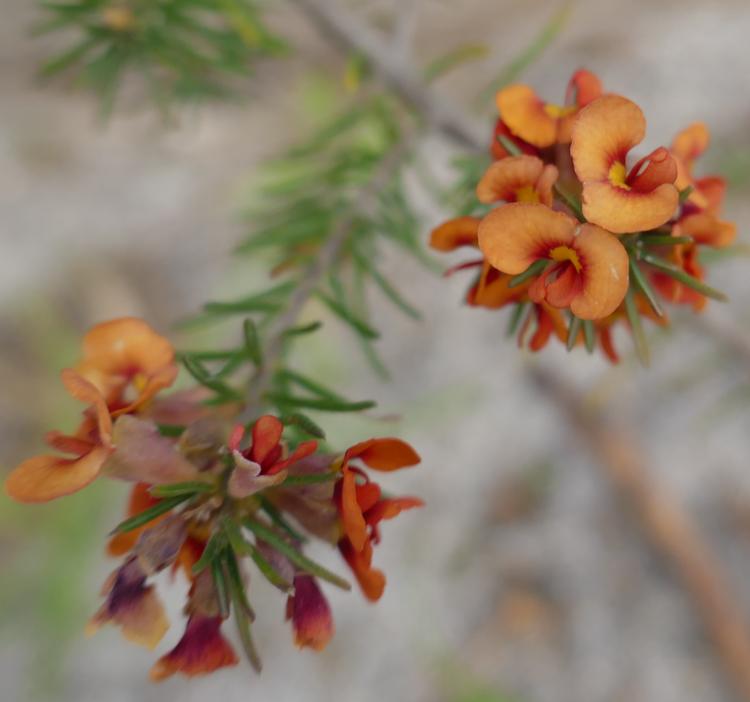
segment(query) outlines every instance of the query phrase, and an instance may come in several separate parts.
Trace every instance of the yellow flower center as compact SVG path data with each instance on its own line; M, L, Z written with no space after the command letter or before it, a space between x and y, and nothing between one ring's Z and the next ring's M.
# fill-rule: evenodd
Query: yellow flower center
M544 106L544 110L548 116L557 119L563 118L576 112L576 106L562 106L550 103L546 103Z
M562 262L569 261L575 268L576 272L581 272L582 266L579 256L575 250L565 245L561 245L552 249L549 254L549 257L556 262Z
M106 27L114 31L121 32L126 32L135 28L136 22L135 16L130 8L118 6L109 6L104 9L102 15L102 19Z
M630 186L626 182L627 173L626 168L624 163L617 161L610 168L608 175L610 182L617 187L627 190L630 190Z
M532 185L526 185L517 189L515 193L517 202L526 203L539 203L540 200L539 195Z
M148 382L148 377L143 373L137 373L131 380L133 386L138 393L141 393L145 388Z

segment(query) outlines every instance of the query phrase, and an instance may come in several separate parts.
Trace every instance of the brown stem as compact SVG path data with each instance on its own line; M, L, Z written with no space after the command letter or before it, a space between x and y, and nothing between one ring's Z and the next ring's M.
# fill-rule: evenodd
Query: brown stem
M581 396L557 376L536 366L531 372L539 387L560 411L561 415L575 428L618 492L635 514L646 535L654 546L670 563L693 600L696 609L723 660L742 699L750 700L750 645L742 609L721 574L721 564L716 561L711 551L694 527L688 514L650 473L636 439L627 429L603 418L588 408Z

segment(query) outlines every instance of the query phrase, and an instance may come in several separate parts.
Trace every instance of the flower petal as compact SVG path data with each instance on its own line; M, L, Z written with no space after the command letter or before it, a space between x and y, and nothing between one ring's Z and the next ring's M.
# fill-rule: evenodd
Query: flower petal
M447 221L432 231L430 239L430 246L435 249L441 251L451 251L462 246L476 246L477 238L477 232L481 219L469 216L464 216Z
M365 520L357 498L356 473L346 468L340 481L341 518L344 532L356 551L361 551L367 542L367 529Z
M590 224L584 224L576 237L574 245L582 264L581 274L583 285L581 292L570 304L571 311L578 317L585 320L591 320L605 317L613 312L623 300L629 284L629 262L627 252L617 237L602 229Z
M358 458L371 468L382 471L390 471L416 465L421 461L420 457L408 443L396 438L373 438L357 444L346 451L345 456L345 462L355 458Z
M549 251L558 246L570 244L573 239L577 222L566 214L552 210L544 205L512 203L493 210L482 221L479 231L479 246L490 264L502 272L512 275L519 275L538 259L546 257Z
M555 166L545 166L541 159L534 156L523 155L506 158L491 164L477 185L476 193L480 202L488 204L503 200L510 202L520 201L529 202L541 202L548 205L552 204L552 186L557 178L558 172ZM537 186L544 172L541 189Z
M283 425L279 419L271 415L264 415L259 418L252 427L252 436L251 459L262 465L264 461L277 446L281 440L283 429Z
M557 138L558 120L546 112L544 103L531 88L525 85L515 84L505 88L497 94L496 101L500 116L512 133L530 144L541 148L553 145Z
M344 539L339 544L339 550L354 574L366 598L373 602L379 600L385 590L386 579L383 572L371 567L372 551L371 545L368 541L361 552L354 549L348 540Z
M97 478L112 450L104 446L96 446L88 453L77 459L62 458L52 455L42 455L33 457L25 461L12 471L5 481L5 492L16 501L28 503L44 502L73 493L83 488Z
M669 220L675 213L679 200L679 193L673 184L662 184L649 193L623 189L606 182L589 182L583 186L583 212L588 221L617 234L639 231L647 231L660 226Z
M334 634L334 624L329 604L320 589L314 577L306 574L301 574L294 577L294 594L287 600L287 619L291 619L294 631L296 645L300 648L308 647L319 652L324 649Z
M675 229L680 231L675 232L675 236L684 235L691 236L697 244L706 245L719 248L731 245L736 240L736 225L732 222L721 220L711 214L703 212L689 215L681 218Z
M616 162L624 164L629 150L644 139L646 127L646 122L642 111L634 102L617 95L606 95L595 100L579 112L572 130L571 154L576 174L582 182L603 180L607 179L612 165Z

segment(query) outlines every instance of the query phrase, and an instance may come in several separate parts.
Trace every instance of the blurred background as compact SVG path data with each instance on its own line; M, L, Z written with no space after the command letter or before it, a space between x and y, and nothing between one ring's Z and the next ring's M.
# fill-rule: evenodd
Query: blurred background
M322 655L294 650L281 599L258 579L253 588L257 639L266 667L258 678L244 665L206 679L147 682L152 654L127 644L113 627L84 639L84 622L98 606L99 585L114 566L103 553L104 536L120 517L127 486L97 484L59 503L24 508L0 497L0 697L4 701L142 701L222 699L491 702L728 702L739 699L684 587L643 533L562 413L528 377L528 360L504 334L506 315L462 307L466 279L446 279L388 250L381 266L424 315L416 324L373 294L374 317L383 334L378 347L393 379L385 384L372 373L347 330L332 323L300 355L307 373L353 396L378 399L379 409L366 416L320 418L335 447L378 434L399 434L423 454L422 467L391 478L394 491L422 495L428 506L387 525L374 561L388 574L389 588L375 607L356 594L328 590L338 634ZM246 227L239 216L259 165L306 135L330 100L339 100L345 72L342 56L292 4L270 3L269 23L295 47L287 57L260 62L242 100L175 109L168 125L153 108L127 96L104 124L91 94L37 81L36 69L66 41L57 35L34 40L29 33L39 9L27 0L3 0L0 47L0 470L5 472L39 448L44 430L72 427L76 416L58 381L59 369L76 361L79 337L92 323L118 315L139 315L164 332L209 299L240 294L264 272L263 262L230 256ZM619 367L552 344L538 361L573 381L589 402L626 426L650 473L693 518L722 568L741 609L750 614L750 475L748 457L750 278L741 254L714 262L707 280L731 296L729 304L710 303L707 323L677 310L671 331L652 333L652 369L639 368L626 335L616 338L625 358ZM572 71L583 65L642 106L649 122L646 147L670 142L675 132L697 119L707 122L714 138L700 173L722 172L730 181L727 218L737 221L742 245L750 218L750 52L750 6L745 0L577 1L560 36L522 76L543 95L556 100ZM419 66L463 42L487 44L490 55L443 78L434 88L456 105L466 105L559 9L558 3L520 0L402 0L341 3L342 11L384 27L396 12L416 12L413 54ZM437 175L444 180L456 147L429 133L423 148ZM451 213L426 200L420 204L425 233ZM229 324L202 333L201 342L218 344L237 330ZM167 596L176 619L182 591L177 583ZM167 651L182 633L176 624L162 647ZM195 337L174 333L176 344L194 344Z

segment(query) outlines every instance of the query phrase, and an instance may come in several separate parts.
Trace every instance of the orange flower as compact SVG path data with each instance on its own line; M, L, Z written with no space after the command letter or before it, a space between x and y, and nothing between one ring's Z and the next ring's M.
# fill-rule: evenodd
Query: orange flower
M36 456L26 460L11 472L5 483L5 490L10 497L21 502L44 502L78 491L93 481L99 474L104 464L114 449L111 441L112 421L104 399L99 391L89 382L72 370L66 369L61 372L62 381L68 392L76 399L89 405L83 422L75 434L70 436L55 432L49 432L46 443L62 452L75 457L71 458L48 454Z
M335 497L341 518L343 535L339 542L339 549L354 573L366 597L372 601L379 599L385 587L385 575L372 567L372 545L379 542L378 524L384 519L391 519L404 510L423 505L419 499L409 497L389 499L382 498L380 487L371 481L363 471L350 465L351 461L358 459L371 468L382 471L391 471L418 464L421 459L409 444L394 438L369 439L356 445L345 451L341 465L342 476L336 484Z
M94 326L83 338L83 359L75 369L104 395L113 417L139 409L162 389L170 386L175 380L178 370L174 360L174 350L169 342L155 332L141 319L126 317L105 322Z
M616 309L623 299L628 287L628 257L625 249L616 237L600 228L590 224L581 225L564 213L554 211L542 205L514 203L496 209L486 216L479 227L479 246L490 264L499 270L510 275L518 275L538 261L548 260L552 263L528 288L529 299L537 303L545 301L554 308L569 308L580 319L595 319L606 316Z
M489 152L496 161L507 157L511 155L506 149L500 141L501 136L511 142L526 155L534 155L538 154L538 149L513 135L507 125L503 121L500 117L496 123L493 133L493 137Z
M626 165L627 153L644 139L646 123L641 109L631 101L618 95L606 95L594 101L580 112L573 127L571 153L575 171L583 186L583 213L589 221L615 233L621 233L650 230L660 226L671 218L678 206L679 194L674 184L677 174L677 166L667 149L660 147L636 163L628 173Z
M446 275L470 268L481 268L479 276L467 292L466 301L469 305L496 309L525 297L527 286L509 287L510 276L505 275L491 266L482 257L447 270ZM478 248L478 231L481 218L465 216L444 222L431 233L430 245L437 250L447 252L463 246Z
M572 77L568 85L564 106L548 103L539 98L533 89L525 85L517 84L509 86L498 93L496 99L497 106L502 120L513 135L534 146L544 148L560 143L565 144L570 142L572 126L578 111L602 94L601 82L595 75L585 70L578 70Z
M483 203L490 204L498 201L540 203L550 206L553 200L553 186L558 177L558 169L552 164L545 165L543 161L535 156L521 155L497 161L490 166L478 184L476 191L478 200Z

